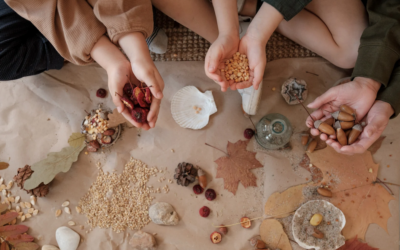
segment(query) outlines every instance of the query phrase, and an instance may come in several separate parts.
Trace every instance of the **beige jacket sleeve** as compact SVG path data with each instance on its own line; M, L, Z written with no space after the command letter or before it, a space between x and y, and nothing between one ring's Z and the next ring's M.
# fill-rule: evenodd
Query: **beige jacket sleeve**
M42 33L65 59L77 65L83 65L93 62L90 53L95 43L107 32L112 40L116 42L115 38L122 34L138 31L143 33L146 38L151 34L153 27L153 21L152 6L150 0L90 0L89 2L82 0L5 0L8 5L19 15L33 23L38 30Z

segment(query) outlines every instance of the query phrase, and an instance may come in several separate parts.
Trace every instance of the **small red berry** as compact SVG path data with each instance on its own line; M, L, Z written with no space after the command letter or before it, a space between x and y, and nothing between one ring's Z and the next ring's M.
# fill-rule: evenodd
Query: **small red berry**
M244 132L244 137L247 139L251 139L253 137L254 133L255 133L253 129L248 128L248 130L247 128Z
M97 90L96 95L97 97L101 98L105 98L107 94L107 91L105 89L101 88Z
M216 192L212 189L207 189L205 193L205 196L207 200L211 201L215 199L216 197Z
M213 232L210 236L210 238L212 242L212 243L216 244L220 243L222 239L222 235L221 234L217 232Z
M203 193L204 189L198 184L194 186L193 185L193 190L195 194L199 194Z
M204 217L208 217L210 213L210 208L206 207L208 206L203 206L199 211L200 216Z

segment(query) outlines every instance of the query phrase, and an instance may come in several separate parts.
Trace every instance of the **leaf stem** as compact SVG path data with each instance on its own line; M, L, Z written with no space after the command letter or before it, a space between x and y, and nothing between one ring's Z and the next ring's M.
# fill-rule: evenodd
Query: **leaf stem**
M315 122L315 120L311 115L304 105L300 100L297 95L297 94L294 93L294 95L298 101L303 107L309 115L314 122Z
M228 156L229 158L230 156L230 155L224 151L218 148L207 143L204 144L208 146L209 146L222 152Z

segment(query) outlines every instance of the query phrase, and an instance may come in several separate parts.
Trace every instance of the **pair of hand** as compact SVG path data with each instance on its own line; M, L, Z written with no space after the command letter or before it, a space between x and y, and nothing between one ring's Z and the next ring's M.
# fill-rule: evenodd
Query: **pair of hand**
M232 90L248 88L248 87L252 86L257 90L262 80L266 63L266 58L265 45L257 39L253 39L247 34L241 39L234 36L220 35L217 39L211 46L208 51L205 61L205 71L207 76L221 86L221 90L224 92L229 88ZM232 58L233 55L238 51L242 54L246 55L249 61L249 67L250 79L244 82L236 83L232 80L226 79L224 74L221 73L221 69L225 69L225 61Z
M357 121L364 121L366 125L363 130L357 141L351 145L343 146L335 140L335 136L328 137L325 133L319 136L323 140L330 146L340 153L351 155L357 153L363 153L378 139L386 127L391 116L393 115L394 111L390 104L382 101L376 100L377 93L381 84L369 78L357 77L353 81L333 87L308 105L309 108L318 109L311 114L314 120L325 120L329 118L331 113L337 111L341 105L345 104L353 108L356 112ZM312 118L308 117L306 124L311 130L311 134L315 136L320 134L318 130L314 128Z

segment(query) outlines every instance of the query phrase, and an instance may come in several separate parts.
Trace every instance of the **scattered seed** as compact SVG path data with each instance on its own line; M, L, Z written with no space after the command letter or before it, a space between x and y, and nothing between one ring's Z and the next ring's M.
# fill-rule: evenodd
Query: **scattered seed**
M29 210L28 208L28 213L30 213L30 214L34 212L32 211L36 210L34 208L30 208Z
M11 180L12 181L8 181L10 182L8 183L6 188L9 189L11 189L13 186L14 182Z
M7 191L8 190L4 189L3 188L2 193L6 198L7 195Z
M37 200L36 196L32 195L31 197L30 195L30 201L32 205L35 205Z
M32 206L32 204L28 202L25 202L25 207L27 208L31 208Z
M32 217L33 216L29 213L28 213L24 215L26 217L24 218L28 218L27 219Z
M76 208L76 212L79 214L80 214L82 210L78 205Z
M23 210L25 207L25 203L24 202L20 202L20 205Z
M15 203L19 203L20 199L20 196L16 196L15 199Z
M373 173L373 169L371 168L370 167L368 171L371 173Z
M9 201L13 203L14 201L15 203L15 198L12 196L11 195L8 199Z
M25 215L22 215L21 218L21 222L25 221L25 217L26 219Z
M16 208L16 212L20 212L21 210L20 206L17 205Z
M69 207L65 207L64 210L67 214L71 214L71 211Z
M0 185L3 184L4 180L3 178L0 178Z
M61 215L62 212L59 208L57 211L56 209L55 216L58 217Z
M75 226L76 225L74 221L69 221L68 224L70 226Z
M37 215L39 211L36 209L33 211L33 215L36 216Z
M69 206L70 202L68 201L66 201L62 203L62 207L66 207Z
M17 220L15 218L11 223L11 225L15 225Z

